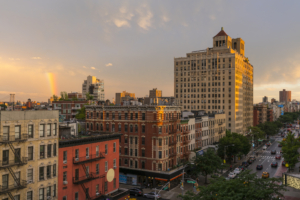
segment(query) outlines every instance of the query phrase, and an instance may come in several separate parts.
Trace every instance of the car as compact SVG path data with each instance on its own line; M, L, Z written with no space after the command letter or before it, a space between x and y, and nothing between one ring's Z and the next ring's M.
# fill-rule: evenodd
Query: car
M267 146L263 146L263 148L261 149L266 150L267 148Z
M269 173L267 172L263 172L262 174L262 178L269 178Z
M149 192L151 193L147 193L142 196L146 198L150 198L154 199L156 196L156 199L160 199L162 197L158 196L160 195L154 192Z
M263 169L263 165L258 165L257 164L256 169L259 170Z
M274 158L277 159L281 159L281 155L278 155Z
M244 161L243 163L242 161L242 165L245 167L248 167L249 165L249 163Z
M286 161L283 160L282 162L282 166L285 166L287 164Z
M228 177L232 179L236 178L236 176L237 174L233 172L230 172L228 175Z
M271 163L271 167L277 167L278 165L278 163L274 161L274 162Z
M270 146L270 145L269 141L267 144L266 142L266 146Z
M244 171L245 170L245 166L242 165L238 167L241 171Z
M141 189L135 188L133 188L129 190L130 195L139 196L143 196L143 191Z
M237 174L241 173L242 170L239 168L235 168L233 172Z
M271 153L272 154L276 154L276 150L272 150Z
M278 147L282 147L282 143L281 145L279 142Z
M280 150L280 154L284 153L282 152L284 151Z
M231 179L232 178L226 177L225 180L227 181Z

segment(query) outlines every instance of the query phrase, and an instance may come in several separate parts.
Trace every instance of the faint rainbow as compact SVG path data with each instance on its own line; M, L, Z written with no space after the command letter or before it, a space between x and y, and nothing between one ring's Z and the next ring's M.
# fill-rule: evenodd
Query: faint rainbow
M47 77L49 82L50 89L53 96L54 94L57 95L57 91L56 78L55 74L51 73L47 73Z

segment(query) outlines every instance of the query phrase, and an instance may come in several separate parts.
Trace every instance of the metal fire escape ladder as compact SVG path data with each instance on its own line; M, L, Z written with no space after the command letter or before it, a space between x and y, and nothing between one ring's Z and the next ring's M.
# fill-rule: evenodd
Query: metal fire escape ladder
M8 191L8 196L9 196L11 200L15 200L11 193L9 192Z
M12 167L8 167L8 169L10 173L15 181L15 182L19 187L20 185L20 179L17 178L15 174L11 168Z
M88 194L85 186L84 183L82 183L80 184L83 190L84 190L84 194L85 193L88 200L91 200L91 198L89 194L89 192Z
M16 154L14 147L11 142L8 142L9 145L13 153L18 160L20 164L23 164L21 158L20 159L19 155Z

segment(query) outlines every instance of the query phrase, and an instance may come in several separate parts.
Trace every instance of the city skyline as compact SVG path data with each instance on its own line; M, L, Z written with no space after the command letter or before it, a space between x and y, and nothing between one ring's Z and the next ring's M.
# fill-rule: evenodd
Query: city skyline
M297 54L297 42L285 38L296 38L300 31L294 24L285 22L297 18L298 1L287 4L279 1L272 1L272 8L267 1L259 4L252 2L241 2L229 3L220 1L200 2L190 2L189 7L179 1L158 3L146 1L133 2L128 0L121 3L116 1L104 2L68 2L54 1L48 2L30 1L30 3L19 1L17 8L14 2L2 2L0 8L0 26L5 27L0 38L1 44L6 47L0 50L0 66L5 73L1 73L0 101L8 101L10 92L16 94L16 100L25 101L29 98L38 101L46 101L56 89L59 96L60 91L75 92L81 92L82 81L89 75L95 76L105 81L105 97L111 100L117 92L125 90L133 92L139 97L146 95L151 88L157 88L163 91L165 96L173 96L173 57L183 57L186 53L212 46L211 41L212 37L223 27L227 34L233 37L242 37L246 43L245 53L249 58L254 67L254 103L259 103L264 95L279 100L278 91L284 89L292 91L292 99L300 99L298 80L300 76L299 69L300 58ZM282 8L291 11L282 16L276 15ZM62 6L54 12L52 7Z

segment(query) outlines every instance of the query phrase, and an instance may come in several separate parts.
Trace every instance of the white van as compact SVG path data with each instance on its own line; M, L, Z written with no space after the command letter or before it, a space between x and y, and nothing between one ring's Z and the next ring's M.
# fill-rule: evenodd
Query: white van
M267 148L267 146L263 146L263 150L266 150Z

